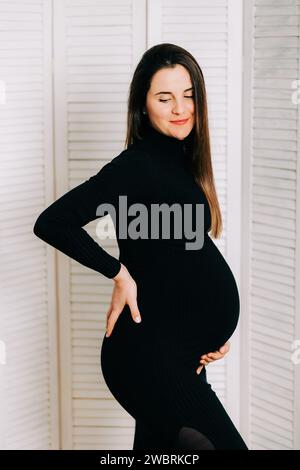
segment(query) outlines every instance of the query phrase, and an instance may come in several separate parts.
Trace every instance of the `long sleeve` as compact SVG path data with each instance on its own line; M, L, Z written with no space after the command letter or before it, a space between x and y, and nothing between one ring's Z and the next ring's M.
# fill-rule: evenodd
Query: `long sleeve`
M47 243L82 264L102 274L109 279L116 276L120 270L121 264L119 260L112 256L99 245L82 227L91 221L99 217L96 213L97 207L102 203L108 203L116 205L120 194L126 194L133 161L126 150L111 161L104 165L100 171L81 184L67 192L48 207L38 216L33 228L33 233Z

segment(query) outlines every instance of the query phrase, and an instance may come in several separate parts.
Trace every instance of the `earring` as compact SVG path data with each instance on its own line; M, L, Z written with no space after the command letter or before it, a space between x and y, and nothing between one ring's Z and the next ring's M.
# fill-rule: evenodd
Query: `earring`
M145 110L143 110L143 114L146 115L147 114Z

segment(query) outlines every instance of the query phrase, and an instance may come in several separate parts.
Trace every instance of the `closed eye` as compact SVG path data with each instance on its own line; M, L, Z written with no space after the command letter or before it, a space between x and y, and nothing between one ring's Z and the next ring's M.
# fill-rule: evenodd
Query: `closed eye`
M159 99L160 102L166 102L170 100L167 100ZM193 94L192 96L185 96L185 98L194 98Z

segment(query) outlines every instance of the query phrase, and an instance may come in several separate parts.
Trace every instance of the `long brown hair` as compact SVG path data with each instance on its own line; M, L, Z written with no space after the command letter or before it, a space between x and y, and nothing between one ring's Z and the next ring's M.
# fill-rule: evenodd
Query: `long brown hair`
M208 119L206 91L204 79L200 66L192 55L188 51L181 47L170 43L163 43L154 46L147 50L143 55L134 72L130 86L128 99L127 130L125 145L127 147L137 139L142 139L143 135L143 130L147 124L147 115L143 114L145 107L147 93L150 87L152 77L159 69L170 67L174 67L179 63L188 70L194 90L195 118L195 124L192 131L194 136L193 141L188 153L190 159L189 163L196 181L205 194L210 207L211 217L211 235L215 238L219 238L222 230L222 218L216 191L212 166Z

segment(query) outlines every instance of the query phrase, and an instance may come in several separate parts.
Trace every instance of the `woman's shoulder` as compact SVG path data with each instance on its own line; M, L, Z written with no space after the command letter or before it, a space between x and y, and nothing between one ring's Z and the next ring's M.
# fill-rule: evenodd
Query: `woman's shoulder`
M129 169L142 168L148 165L150 160L150 156L146 149L145 149L138 143L134 143L129 145L126 149L123 150L109 162L114 165L124 169L128 168Z
M141 177L143 178L151 172L151 162L148 153L137 146L133 145L129 146L103 165L99 173L103 177L111 178L116 180L126 180L131 181Z

